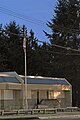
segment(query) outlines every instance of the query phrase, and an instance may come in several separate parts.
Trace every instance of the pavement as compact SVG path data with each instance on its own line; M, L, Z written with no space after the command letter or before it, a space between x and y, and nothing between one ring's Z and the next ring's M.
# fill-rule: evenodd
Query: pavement
M39 119L43 120L47 119L45 120L49 119L58 118L63 118L61 119L65 118L69 119L67 118L80 118L80 112L58 112L55 114L37 114L31 115L29 114L25 115L27 114L23 115L24 114L20 115L22 114L16 115L17 114L13 115L8 115L0 116L0 120L21 120L19 119L23 120L25 119L32 120L30 119L38 120Z
M46 119L59 118L80 118L80 112L60 112L56 114L48 114L44 116L39 116L39 119Z

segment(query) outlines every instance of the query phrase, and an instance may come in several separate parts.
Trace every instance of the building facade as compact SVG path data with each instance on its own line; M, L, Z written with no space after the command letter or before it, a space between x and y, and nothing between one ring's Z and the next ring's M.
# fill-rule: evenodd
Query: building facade
M11 109L29 108L38 108L45 107L49 108L54 107L68 107L72 106L72 87L70 83L64 78L54 78L46 77L32 76L28 76L26 79L26 83L28 84L24 84L24 76L20 76L15 72L1 72L0 75L0 109L6 109L4 110Z
M50 107L68 107L72 106L72 87L70 83L64 78L56 78L44 77L34 76L32 77L28 76L27 81L27 91L28 107L30 108L34 108L39 106L40 108L40 106L47 107L47 108ZM25 78L23 77L22 77L23 79Z
M11 109L22 108L23 106L23 88L24 84L22 80L18 75L16 72L4 72L2 73L1 71L0 76L0 109L5 109L6 110Z

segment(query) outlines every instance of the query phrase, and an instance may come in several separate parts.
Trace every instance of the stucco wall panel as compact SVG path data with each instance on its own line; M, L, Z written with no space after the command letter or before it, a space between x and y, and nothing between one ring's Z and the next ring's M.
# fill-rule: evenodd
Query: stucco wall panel
M58 90L62 90L62 86L60 85L48 85L36 84L32 85L34 84L29 84L28 87L29 90L32 90L30 89L35 90L33 89L38 90L38 89L41 90L48 90L46 89L51 90L56 90L57 89Z

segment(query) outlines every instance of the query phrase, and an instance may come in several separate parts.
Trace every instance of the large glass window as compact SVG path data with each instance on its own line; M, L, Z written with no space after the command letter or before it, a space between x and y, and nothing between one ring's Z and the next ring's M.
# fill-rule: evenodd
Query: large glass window
M60 98L64 98L64 92L62 91L49 91L49 99L55 99Z

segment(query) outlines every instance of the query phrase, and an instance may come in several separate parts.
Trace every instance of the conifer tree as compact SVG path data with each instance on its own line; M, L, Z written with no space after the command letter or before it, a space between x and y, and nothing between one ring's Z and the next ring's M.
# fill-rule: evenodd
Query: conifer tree
M6 24L4 29L5 33L4 36L5 34L5 40L7 43L6 47L8 52L7 53L7 57L9 65L9 69L12 71L15 71L20 74L23 73L23 48L22 47L23 41L22 32L21 34L22 28L18 25L17 25L15 21L13 21L8 24Z
M80 86L79 88L80 68L80 56L75 54L80 54L80 53L75 51L75 52L70 49L68 50L67 48L78 49L79 51L80 47L80 0L58 0L57 5L55 9L55 14L51 20L47 22L47 25L51 30L52 31L51 34L48 33L44 31L46 36L48 37L51 43L53 52L54 60L53 65L54 67L54 63L56 67L55 72L56 70L58 74L54 74L56 75L62 77L60 76L67 78L70 83L72 84L73 88L73 105L76 106L80 106L80 99L79 94ZM53 46L53 44L55 44L66 48L67 49L65 49L58 47ZM54 54L54 50L55 51L56 54ZM58 52L58 54L57 54L56 52ZM71 54L72 53L74 54Z
M50 34L49 35L46 31L45 33L48 38L49 38L51 43L53 43L63 46L65 46L78 49L79 48L80 40L80 36L79 38L80 33L79 24L80 17L78 12L80 12L80 4L79 4L80 2L77 0L58 0L57 7L56 5L55 12L55 17L53 14L53 19L52 17L51 21L48 21L47 26L51 29L52 33Z

